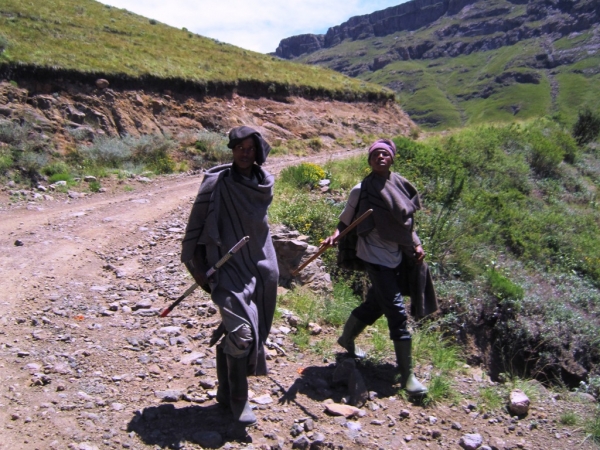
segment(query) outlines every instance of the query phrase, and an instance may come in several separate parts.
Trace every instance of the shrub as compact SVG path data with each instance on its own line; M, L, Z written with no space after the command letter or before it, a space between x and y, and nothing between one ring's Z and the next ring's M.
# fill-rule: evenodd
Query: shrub
M142 164L148 169L158 174L172 173L175 167L175 163L170 155L170 151L175 147L175 143L170 139L160 135L145 135L138 138L127 136L124 140L126 145L128 145L131 149L133 163Z
M32 182L35 183L41 180L42 178L40 174L41 168L47 164L48 160L48 155L41 153L23 152L16 163L22 174Z
M0 54L4 52L4 50L8 47L9 43L8 39L5 36L1 35L0 36Z
M126 161L131 159L132 155L131 149L122 139L113 137L98 137L90 146L78 146L79 152L89 164L109 167L114 168L119 168Z
M315 151L318 151L322 149L323 148L323 144L322 140L318 137L317 137L310 139L310 141L308 142L308 146Z
M594 112L590 108L586 108L579 112L577 120L573 127L572 134L578 145L582 146L595 140L600 133L600 115Z
M547 176L554 173L559 165L565 158L566 152L553 140L549 137L546 137L542 131L538 129L531 129L528 138L531 148L530 163L535 172L542 176Z
M99 192L101 188L101 184L97 181L93 181L89 183L89 188L91 192Z
M194 148L201 154L202 158L200 162L201 167L203 160L219 164L225 163L231 161L231 151L227 146L228 141L226 136L219 133L207 131L197 132Z
M269 210L269 220L274 223L281 223L310 237L310 241L315 245L319 245L321 240L330 235L334 230L337 224L339 215L341 211L341 205L333 206L323 198L318 197L314 198L305 192L295 192L291 195L283 196L281 192L282 188L277 184L275 196L278 199Z
M67 181L65 182L70 183L73 181L73 177L68 173L57 173L50 176L48 181L52 184L52 183L56 183L58 181Z
M321 180L325 178L325 172L319 165L312 163L303 163L299 165L288 167L281 171L280 178L281 182L290 184L297 187L302 187L308 185L312 187L318 183Z
M57 174L66 174L70 172L70 169L67 163L63 161L56 161L47 165L42 168L42 173L50 177Z
M491 291L498 299L503 299L510 298L518 300L523 300L524 292L523 288L517 285L507 278L498 272L495 268L491 268L488 272L487 276Z
M5 173L12 167L13 163L13 159L10 151L6 148L0 148L0 174L4 174Z

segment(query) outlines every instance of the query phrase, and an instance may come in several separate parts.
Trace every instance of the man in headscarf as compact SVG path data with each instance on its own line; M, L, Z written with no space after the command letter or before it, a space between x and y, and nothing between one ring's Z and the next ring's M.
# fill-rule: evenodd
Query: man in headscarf
M428 389L418 381L412 370L412 346L411 335L407 327L408 320L400 285L400 264L404 258L411 258L416 265L422 265L425 254L414 228L414 214L421 206L417 189L404 178L390 170L396 153L396 146L391 140L379 139L368 149L368 161L372 172L351 190L347 203L334 234L324 240L323 244L332 245L335 239L351 222L369 209L373 209L373 213L357 226L358 240L356 246L356 256L363 261L371 282L365 302L353 310L346 323L338 342L352 357L365 358L365 352L355 346L355 339L367 326L372 324L384 314L387 318L390 335L394 345L401 385L411 395L425 395Z
M256 418L248 403L248 375L265 375L267 371L264 344L271 328L276 302L278 267L267 220L267 210L273 198L274 177L261 167L270 151L270 146L257 131L246 125L230 130L228 147L232 150L233 162L212 168L206 172L191 212L182 245L181 259L199 285L211 293L213 301L219 308L225 333L216 350L218 383L217 402L231 408L236 423L247 425L255 423ZM244 236L249 236L251 240L208 280L204 274Z

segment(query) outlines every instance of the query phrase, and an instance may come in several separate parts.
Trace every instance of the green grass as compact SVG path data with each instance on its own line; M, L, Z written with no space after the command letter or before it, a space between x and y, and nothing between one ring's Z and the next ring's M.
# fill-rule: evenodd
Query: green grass
M599 154L593 147L575 148L576 155L572 158L573 140L565 126L548 118L520 124L474 127L417 142L404 138L396 138L397 153L393 168L414 183L419 190L424 208L416 216L417 227L433 273L443 312L436 326L453 336L478 331L486 334L482 339L494 350L500 370L521 378L538 377L544 381L561 383L561 359L567 354L593 374L600 368L600 341L598 337L600 294L600 212L597 201L597 187L600 180ZM272 210L272 221L284 221L307 234L315 244L333 230L350 188L368 173L365 155L347 160L328 163L325 168L336 199L280 182ZM377 360L389 357L387 324L381 319L357 340ZM325 263L335 283L355 289L360 296L366 285L348 279L349 274L336 268L334 251L325 254ZM449 352L436 345L414 352L450 374L453 360L444 361ZM345 295L341 289L332 300L324 300L327 307L334 308L338 298L345 298L331 323L342 324L353 305L353 294ZM589 380L590 392L595 392L593 377Z
M400 48L416 47L426 42L433 43L441 47L470 44L476 47L482 36L468 36L440 38L435 32L457 25L466 26L482 21L446 16L432 24L411 32L406 31L362 40L344 40L340 44L299 58L302 62L329 67L343 67L347 74L359 70L358 78L388 87L396 92L399 103L421 127L434 130L441 130L488 123L502 123L527 120L556 112L562 113L568 123L574 122L579 107L591 105L599 93L598 56L581 50L574 63L565 62L550 71L541 67L539 56L547 54L548 36L523 40L513 44L490 50L472 52L454 57L442 57L393 61L378 70L367 70L377 56L386 55L394 57ZM591 32L585 31L577 36L568 36L551 43L557 53L590 43L594 38ZM503 20L527 15L525 7L504 1L492 2L474 3L473 8L493 9L493 5L510 8L510 12L503 16ZM528 83L502 78L505 73L535 73L540 83ZM543 27L547 20L532 21L527 19L528 28ZM489 40L503 37L503 32L485 36ZM550 81L557 81L553 87Z
M567 411L563 413L562 413L559 418L559 422L564 425L570 426L574 426L575 425L579 422L579 418L578 414L572 411Z
M586 439L589 439L596 443L600 443L600 407L596 407L595 416L585 421L584 429L587 434Z
M90 0L36 0L24 2L17 0L4 0L0 6L0 27L7 48L0 55L0 63L60 69L107 76L152 77L169 80L184 80L209 89L211 83L233 86L240 83L258 83L269 88L272 93L292 93L296 90L311 95L321 92L335 96L349 98L374 97L389 98L391 94L380 87L342 76L330 70L293 63L243 49L165 25L156 20L140 16L123 9L112 7Z
M479 395L478 402L477 406L479 411L484 412L489 412L498 411L505 403L505 394L500 388L494 387L488 386L490 387L484 387L479 389Z

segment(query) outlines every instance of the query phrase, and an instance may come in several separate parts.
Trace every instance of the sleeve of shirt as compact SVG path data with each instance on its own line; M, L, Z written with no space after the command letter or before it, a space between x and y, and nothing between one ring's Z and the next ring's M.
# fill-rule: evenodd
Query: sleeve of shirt
M360 196L361 185L360 183L351 189L345 208L338 219L346 225L350 225L355 215Z
M412 234L413 246L415 247L422 244L419 238L416 233L417 232L413 232Z

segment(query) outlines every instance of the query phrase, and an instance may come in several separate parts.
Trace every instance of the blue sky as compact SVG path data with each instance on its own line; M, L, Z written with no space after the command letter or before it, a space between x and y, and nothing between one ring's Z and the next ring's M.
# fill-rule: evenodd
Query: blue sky
M246 49L264 53L275 51L281 39L299 34L310 33L325 33L328 28L339 24L353 16L366 14L403 3L407 0L269 0L169 0L103 0L100 2L124 9L178 28L186 28L195 33L220 40Z

